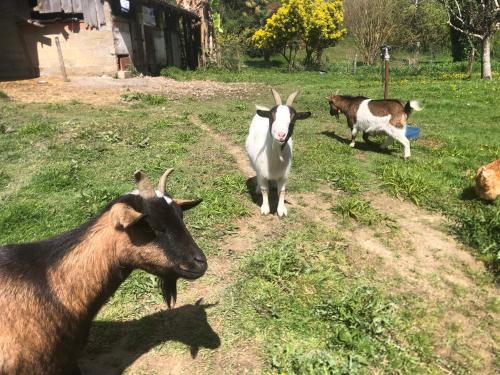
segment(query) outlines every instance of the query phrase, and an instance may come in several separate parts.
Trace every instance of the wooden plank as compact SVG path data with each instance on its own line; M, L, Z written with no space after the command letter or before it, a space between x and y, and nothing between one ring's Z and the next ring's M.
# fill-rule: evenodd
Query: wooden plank
M73 8L74 13L83 13L83 8L81 0L72 0Z
M73 7L72 0L61 0L61 6L64 12L67 13L73 13Z
M48 13L61 12L62 7L61 6L61 0L39 0L39 3L38 8L41 14L42 13Z
M93 0L82 0L84 21L87 25L96 27L98 26L97 21L97 16L96 12L95 1Z
M107 24L106 23L105 16L103 6L103 0L95 0L96 6L96 10L98 26Z

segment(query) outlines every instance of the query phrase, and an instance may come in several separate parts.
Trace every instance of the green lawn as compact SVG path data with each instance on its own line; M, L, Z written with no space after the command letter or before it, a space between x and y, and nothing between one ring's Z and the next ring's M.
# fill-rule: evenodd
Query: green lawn
M462 64L437 64L434 70L424 71L415 76L408 74L407 67L395 69L390 85L390 97L403 100L418 99L424 107L424 111L411 114L410 122L421 128L421 138L412 144L412 160L406 164L402 159L402 151L399 145L394 146L392 154L382 153L358 140L358 150L350 150L345 143L349 137L345 117L338 121L330 116L324 97L339 89L341 94L362 95L380 99L383 91L377 73L368 68L354 76L336 71L322 75L317 72L306 72L287 74L276 68L269 71L249 69L240 74L203 72L183 72L182 79L218 79L224 81L236 81L245 80L263 83L271 82L284 96L295 90L301 90L295 106L300 110L310 110L313 114L312 119L297 125L295 138L306 142L297 142L291 188L304 191L315 187L313 181L330 183L348 193L353 193L381 188L398 197L410 200L429 209L441 211L449 217L452 230L464 243L476 249L479 257L487 262L497 274L500 257L500 210L498 200L491 204L478 200L472 191L476 169L500 157L500 111L497 104L500 97L499 81L464 80L459 72ZM220 131L231 134L236 142L243 144L254 103L235 100L210 107L200 117ZM272 96L263 90L254 100L262 104L272 105ZM246 121L240 125L242 116Z
M312 118L297 124L294 136L294 164L289 184L290 195L313 194L326 205L323 213L330 213L337 224L313 222L299 207L291 208L288 219L268 222L267 235L250 243L246 253L232 257L234 283L228 285L219 304L209 312L208 321L216 321L223 352L251 343L258 353L259 367L264 373L324 374L339 373L479 373L498 370L498 358L486 368L475 351L486 346L495 359L495 318L499 311L498 298L492 298L488 291L495 288L491 276L498 272L500 244L500 202L488 203L475 198L471 191L476 169L500 156L500 111L497 106L500 90L498 81L463 80L459 73L460 67L452 65L419 71L395 71L390 88L391 98L419 99L425 110L412 114L411 121L422 129L420 139L412 143L412 159L404 163L400 146L396 145L386 154L360 140L354 150L345 143L349 136L345 120L330 118L325 96L338 89L344 94L380 97L382 92L377 70L366 68L354 77L339 68L322 75L317 72L284 73L279 67L267 70L256 67L245 68L241 74L215 70L191 72L168 71L178 79L212 79L227 82L253 82L273 85L284 96L299 88L300 92L294 107L313 112ZM227 257L220 244L238 229L237 220L252 222L251 213L258 209L250 199L246 181L222 143L217 143L188 119L191 113L242 148L255 104L272 105L272 95L264 85L246 99L220 96L203 102L191 99L173 101L145 93L128 94L120 104L100 107L78 103L54 104L22 104L0 98L0 129L14 128L14 132L0 134L0 244L37 240L71 229L98 213L111 199L133 188L132 173L140 167L156 180L167 167L177 168L167 188L176 197L188 198L203 197L205 202L185 217L194 237L211 260ZM397 231L383 211L373 208L367 195L383 192L445 215L450 220L448 230L490 267L491 273L470 275L480 294L473 311L466 311L473 293L455 284L445 303L438 305L417 293L408 293L397 278L379 272L380 265L354 261L360 250L352 246L345 235L358 226L378 234ZM139 271L126 281L96 319L86 355L90 360L120 344L130 350L150 350L159 355L190 351L185 339L163 341L155 328L159 321L156 313L164 308L154 278ZM472 340L455 324L443 324L451 312L458 312L480 324L474 330L491 336L491 341ZM217 360L209 342L200 352L207 363L193 372L213 371ZM325 186L340 192L338 199L325 193ZM214 278L205 282L215 287L221 281ZM131 363L117 359L121 370ZM179 300L188 287L182 283Z

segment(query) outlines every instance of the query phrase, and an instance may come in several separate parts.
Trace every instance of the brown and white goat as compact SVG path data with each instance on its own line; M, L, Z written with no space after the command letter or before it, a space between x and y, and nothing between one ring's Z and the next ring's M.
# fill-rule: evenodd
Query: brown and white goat
M191 236L184 223L182 211L195 206L202 201L181 201L173 199L165 193L165 183L170 169L161 178L157 190L153 189L147 177L141 172L134 173L138 189L122 196L111 202L100 215L79 227L56 237L36 242L0 247L0 374L32 375L41 374L80 374L76 356L85 344L92 321L102 306L134 269L141 269L159 277L164 298L169 306L176 300L176 282L177 278L194 279L202 276L207 268L206 257Z
M340 95L333 95L328 98L330 109L330 114L338 119L340 111L347 117L348 125L352 132L351 148L355 146L355 139L358 131L362 131L366 134L384 132L388 137L381 147L386 148L392 143L394 139L401 143L404 147L404 159L411 157L410 142L405 136L407 120L412 110L420 111L421 109L417 101L410 101L403 105L399 100L374 100L361 96L356 97Z

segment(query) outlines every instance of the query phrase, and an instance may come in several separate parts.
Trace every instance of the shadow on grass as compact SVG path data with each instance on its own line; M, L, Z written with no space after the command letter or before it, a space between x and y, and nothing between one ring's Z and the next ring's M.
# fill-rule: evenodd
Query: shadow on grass
M262 197L261 192L257 193L256 189L257 185L257 177L252 177L246 180L246 184L248 193L251 197L253 203L259 207L259 210L262 203ZM278 204L279 198L275 184L271 182L270 183L269 199L270 213L272 214L276 213ZM286 200L285 198L285 203L291 203Z
M368 135L363 134L363 138L364 142L359 142L357 139L356 143L355 148L364 151L368 151L375 152L383 154L392 154L392 149L381 149L379 144L371 141L368 139ZM351 143L351 139L344 138L335 133L335 131L324 131L320 133L335 140L341 143L348 145Z
M477 194L474 186L470 186L465 188L464 188L459 198L462 200L467 201L477 201L484 202Z
M221 343L219 336L212 328L207 319L206 309L215 305L213 304L203 305L201 299L193 305L186 305L170 310L162 311L134 320L124 322L110 321L97 321L93 323L91 330L90 337L83 356L79 362L83 374L121 374L140 357L156 346L170 342L179 342L189 347L192 359L196 357L200 348L215 349L219 347Z
M263 59L255 60L251 59L253 60L245 60L245 64L250 67L255 68L267 69L270 68L280 68L284 67L284 62L279 60L274 60L266 61Z

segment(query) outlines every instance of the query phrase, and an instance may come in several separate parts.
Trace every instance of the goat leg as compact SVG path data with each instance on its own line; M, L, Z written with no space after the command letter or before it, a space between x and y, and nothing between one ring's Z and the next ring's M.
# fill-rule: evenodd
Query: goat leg
M358 130L357 129L355 125L352 130L352 139L350 145L350 147L354 148L355 146L355 140L357 133Z
M277 212L280 217L287 216L287 209L285 206L285 189L286 181L282 179L280 180L279 180L277 184L277 188L279 195L279 200L277 210Z
M261 215L268 215L270 212L269 200L268 196L269 186L267 179L263 178L258 178L258 184L260 188L262 195Z
M390 136L388 135L384 142L383 143L380 147L382 150L386 150L388 147L389 146L393 144L394 139Z

